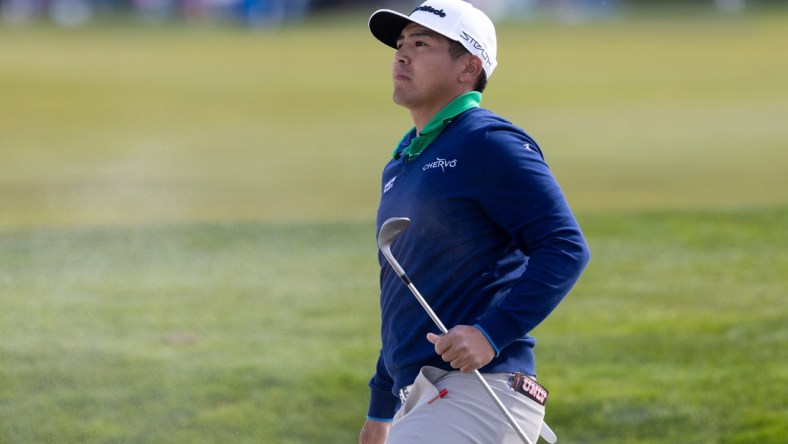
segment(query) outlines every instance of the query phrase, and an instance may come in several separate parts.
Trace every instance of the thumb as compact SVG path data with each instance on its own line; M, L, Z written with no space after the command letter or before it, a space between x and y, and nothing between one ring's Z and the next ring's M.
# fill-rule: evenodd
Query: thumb
M433 333L428 333L427 336L426 335L428 341L433 344L437 344L435 343L442 337Z

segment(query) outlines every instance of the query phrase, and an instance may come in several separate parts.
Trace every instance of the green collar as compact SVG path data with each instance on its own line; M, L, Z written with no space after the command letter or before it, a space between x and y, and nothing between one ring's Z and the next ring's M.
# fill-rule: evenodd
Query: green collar
M412 161L426 149L428 145L438 137L446 126L450 124L456 116L472 108L479 107L482 99L482 94L476 91L472 91L459 96L447 105L434 116L432 118L423 129L419 135L411 139L409 144L401 153L402 156L408 156L408 160ZM394 150L393 157L396 158L398 149L402 144L414 131L415 127L408 131Z

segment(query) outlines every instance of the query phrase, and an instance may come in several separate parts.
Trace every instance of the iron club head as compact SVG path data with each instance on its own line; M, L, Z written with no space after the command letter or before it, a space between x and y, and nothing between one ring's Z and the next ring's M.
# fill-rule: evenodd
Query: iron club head
M403 217L394 217L385 221L381 227L378 238L378 245L381 250L390 249L391 243L410 225L410 219Z
M391 252L391 245L394 239L400 235L409 226L410 222L409 218L399 217L389 219L384 222L378 235L378 245L382 253L399 277L404 280L408 280L402 268L393 256Z

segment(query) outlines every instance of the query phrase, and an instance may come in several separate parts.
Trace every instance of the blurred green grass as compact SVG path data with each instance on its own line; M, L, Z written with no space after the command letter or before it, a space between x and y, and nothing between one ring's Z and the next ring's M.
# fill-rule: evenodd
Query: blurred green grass
M374 223L380 171L396 141L410 125L406 112L390 103L390 53L367 34L363 15L264 33L221 28L99 26L77 29L0 27L0 302L0 442L353 442L366 410L368 380L379 348ZM536 22L500 24L500 64L483 103L527 129L540 142L588 236L595 257L577 288L537 334L540 377L553 393L548 419L564 442L780 443L786 435L786 333L788 160L788 61L779 55L788 34L788 14L780 11L736 17L655 17L567 26Z
M379 325L373 224L361 222L284 224L238 223L35 230L0 232L1 291L0 342L0 436L3 442L261 442L282 443L353 442L365 415L369 380L377 354ZM580 218L596 257L576 289L543 326L536 328L539 379L552 391L548 419L564 442L603 443L781 443L788 432L783 388L788 381L786 281L788 206L771 210L685 211L596 214Z
M365 238L374 241L374 226L357 224L290 225L236 224L222 226L206 225L109 229L64 229L0 234L4 310L0 316L1 351L0 438L6 442L338 442L356 433L354 424L365 410L364 392L374 335L374 264Z
M362 16L356 19L272 32L182 28L0 29L0 84L2 88L0 139L4 161L0 165L0 198L5 209L0 225L163 222L237 220L365 219L375 211L378 172L394 144L410 124L407 113L390 102L389 66L392 53L369 36ZM788 129L783 123L788 111L788 59L778 56L788 35L786 13L733 19L637 20L568 26L540 23L514 23L500 25L500 63L483 103L527 129L539 142L577 210L706 207L773 204L788 201L786 177Z

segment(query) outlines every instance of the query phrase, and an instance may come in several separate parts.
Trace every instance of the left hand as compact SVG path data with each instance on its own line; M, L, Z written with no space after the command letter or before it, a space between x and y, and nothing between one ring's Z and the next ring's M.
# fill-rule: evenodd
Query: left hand
M495 355L495 351L485 335L476 327L465 325L458 325L451 329L446 335L427 334L428 341L435 345L435 351L447 362L454 368L464 372L472 372L481 368L491 362Z

